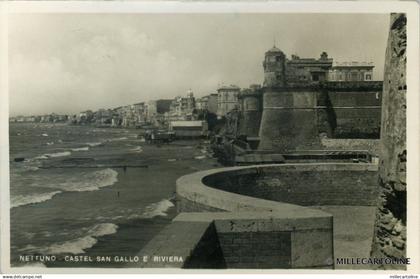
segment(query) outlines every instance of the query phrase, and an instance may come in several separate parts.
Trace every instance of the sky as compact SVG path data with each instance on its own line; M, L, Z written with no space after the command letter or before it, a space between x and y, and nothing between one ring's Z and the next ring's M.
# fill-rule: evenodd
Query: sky
M337 62L352 61L370 61L374 63L374 80L382 80L384 61L389 24L389 14L14 14L9 17L9 96L10 116L54 113L72 114L88 109L111 108L156 99L169 99L184 94L191 88L197 98L215 92L219 85L235 84L243 88L264 82L262 63L265 51L271 48L274 43L289 57L294 53L303 58L317 58L324 51Z

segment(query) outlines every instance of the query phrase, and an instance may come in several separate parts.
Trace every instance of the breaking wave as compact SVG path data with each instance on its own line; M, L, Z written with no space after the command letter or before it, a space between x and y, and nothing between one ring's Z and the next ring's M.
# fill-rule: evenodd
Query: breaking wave
M24 205L39 203L52 199L54 196L62 192L63 191L55 191L53 192L45 193L29 195L25 196L24 195L20 195L13 197L11 197L11 208L18 207Z
M39 252L43 254L81 254L85 253L85 250L90 248L94 246L97 242L97 237L113 234L117 232L118 226L112 223L101 223L94 226L87 230L87 235L79 238L74 239L59 243L55 243L47 247L40 248L30 245L20 250L23 251Z
M98 146L102 144L102 142L94 142L90 143L85 143L91 147L93 147Z
M60 157L66 156L70 156L71 154L71 152L69 151L65 151L63 152L51 153L47 153L37 157L34 158L37 159L44 159Z
M74 148L70 150L77 152L78 151L88 151L89 149L89 147L78 147L80 148Z
M167 199L164 199L158 202L154 203L153 203L147 206L142 214L133 214L128 217L128 219L147 218L153 218L159 216L167 216L167 212L171 207L175 206L171 201Z
M141 146L139 146L130 150L136 152L138 153L141 153L143 150Z
M44 185L44 187L49 187L55 190L55 191L47 193L28 195L27 196L21 195L16 196L11 198L11 208L25 205L29 204L40 203L52 199L56 195L65 192L76 192L93 191L98 190L103 187L110 186L118 181L118 172L117 172L109 168L107 169L101 170L77 176L64 182L57 182L54 184L48 185Z
M76 192L93 191L98 190L103 187L110 186L117 182L118 178L117 179L118 174L115 170L108 168L106 169L92 172L80 175L69 180L65 182L59 183L52 185L52 187L60 189L60 190Z
M16 267L19 268L29 268L27 267L34 268L44 268L48 267L44 264L40 262L30 262Z

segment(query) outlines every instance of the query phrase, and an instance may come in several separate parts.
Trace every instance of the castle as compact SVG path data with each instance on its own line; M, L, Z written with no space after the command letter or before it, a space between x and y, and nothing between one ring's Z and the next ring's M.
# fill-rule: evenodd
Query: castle
M254 86L241 92L239 97L241 114L238 134L259 138L258 150L272 150L277 152L286 153L299 150L320 149L320 137L341 138L378 138L380 131L382 82L362 79L339 81L328 81L333 62L326 52L322 52L319 59L309 58L301 58L293 54L290 60L282 51L275 46L266 52L263 63L264 75L263 87Z

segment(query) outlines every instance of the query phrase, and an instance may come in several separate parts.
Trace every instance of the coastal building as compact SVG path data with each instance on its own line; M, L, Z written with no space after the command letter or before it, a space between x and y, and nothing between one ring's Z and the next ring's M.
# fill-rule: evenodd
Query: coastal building
M227 86L222 86L217 89L218 95L217 110L217 114L218 118L222 118L222 117L226 116L227 113L234 109L238 107L238 96L240 92L240 88L238 86L234 85L231 85Z
M208 100L209 96L204 96L200 98L197 98L195 103L196 107L196 109L201 110L206 110L208 106Z
M206 110L209 112L213 113L217 113L218 98L218 94L217 93L213 93L196 99L196 109L201 110Z
M250 140L258 137L261 117L262 107L262 89L260 85L251 85L250 87L242 90L238 97L240 114L241 117L239 125L239 135L244 135Z
M89 110L88 110L80 112L77 116L77 123L86 124L86 123L90 123L93 118L93 111ZM42 120L41 121L42 123Z
M286 65L286 79L288 83L295 82L313 82L324 81L328 79L328 74L331 68L333 63L333 59L328 57L328 53L324 52L323 51L318 59L312 58L301 58L296 55L292 55L290 60L287 60Z
M145 120L149 123L159 126L164 124L167 120L167 116L170 110L170 106L173 100L171 99L161 99L157 100L152 100L148 102L145 106Z
M175 136L178 138L197 138L201 137L206 136L208 131L207 122L205 121L171 121L169 127L170 131L175 132Z
M94 123L101 126L104 125L110 125L112 122L112 111L109 109L100 109L94 113Z
M178 96L172 101L170 105L169 116L170 120L192 120L192 115L195 108L195 98L193 93L191 89L187 92L187 96Z
M382 82L368 82L364 80L328 81L328 75L333 62L324 51L318 59L302 59L294 55L290 61L282 51L274 47L265 53L263 65L265 78L262 90L262 106L261 123L259 131L260 142L258 148L268 150L275 150L286 153L297 150L321 148L320 134L325 134L329 137L336 138L379 138L381 115L381 100ZM246 126L251 127L248 122Z
M328 71L328 80L331 81L369 81L373 80L373 69L374 67L373 62L360 62L354 61L352 62L343 62L339 63L339 62L333 64L332 68Z
M141 103L138 103L121 107L121 115L120 115L122 120L121 125L124 127L136 127L140 125L144 125L146 123L145 110L145 105L143 102L139 102Z

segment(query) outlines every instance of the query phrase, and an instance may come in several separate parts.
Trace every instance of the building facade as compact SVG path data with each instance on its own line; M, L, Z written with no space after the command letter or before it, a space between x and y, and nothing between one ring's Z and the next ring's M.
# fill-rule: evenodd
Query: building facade
M328 76L328 81L369 81L373 80L373 70L374 66L372 62L343 62L339 63L335 63L329 71Z
M237 108L238 106L238 96L240 92L240 88L238 86L234 85L229 85L231 86L222 86L218 88L217 93L218 91L217 106L217 114L218 118L222 118L222 117L226 116L226 114L232 110Z
M333 62L333 58L328 58L328 54L326 52L322 52L319 59L311 58L301 58L296 55L292 55L290 60L287 60L286 65L286 80L288 83L295 82L313 82L324 81L328 79L328 74L332 66Z
M218 94L216 93L212 93L212 94L201 97L196 99L196 109L201 110L206 110L209 112L213 113L217 113L218 98Z
M180 120L191 120L193 112L196 107L196 101L193 93L190 89L187 94L187 96L178 96L170 103L169 117L171 121Z

